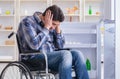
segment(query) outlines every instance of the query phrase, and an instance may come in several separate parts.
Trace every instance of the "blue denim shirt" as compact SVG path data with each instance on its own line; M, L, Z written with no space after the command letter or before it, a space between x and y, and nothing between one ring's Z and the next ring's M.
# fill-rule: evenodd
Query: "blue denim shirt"
M18 36L20 41L20 46L21 46L23 50L30 50L28 49L37 50L43 50L43 49L47 51L47 52L51 52L55 50L54 49L64 48L63 47L65 41L64 40L64 36L61 34L56 33L56 31L54 30L46 30L48 29L44 28L44 25L39 17L39 15L42 13L38 12L36 12L32 15L34 16L28 16L26 17L20 22L19 27L17 33Z

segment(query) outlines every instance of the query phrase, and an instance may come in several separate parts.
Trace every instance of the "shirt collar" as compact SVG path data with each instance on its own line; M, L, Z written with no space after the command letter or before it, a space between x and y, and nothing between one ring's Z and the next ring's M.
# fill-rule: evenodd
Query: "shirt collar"
M37 22L40 23L41 21L41 20L39 15L43 13L40 12L35 12L33 15Z

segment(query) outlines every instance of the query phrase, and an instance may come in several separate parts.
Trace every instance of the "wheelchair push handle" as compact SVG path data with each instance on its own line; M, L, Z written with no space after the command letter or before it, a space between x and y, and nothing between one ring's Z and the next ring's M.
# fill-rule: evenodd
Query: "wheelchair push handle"
M16 32L11 32L8 36L8 38L11 38L15 33Z

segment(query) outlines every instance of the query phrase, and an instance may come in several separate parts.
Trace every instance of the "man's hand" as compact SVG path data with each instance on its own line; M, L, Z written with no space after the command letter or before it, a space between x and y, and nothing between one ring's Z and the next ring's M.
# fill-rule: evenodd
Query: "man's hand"
M55 29L57 33L61 33L60 26L61 25L57 26L56 27Z
M52 15L50 10L49 10L47 11L46 12L44 19L45 28L47 28L49 30L52 26L52 25L53 13Z

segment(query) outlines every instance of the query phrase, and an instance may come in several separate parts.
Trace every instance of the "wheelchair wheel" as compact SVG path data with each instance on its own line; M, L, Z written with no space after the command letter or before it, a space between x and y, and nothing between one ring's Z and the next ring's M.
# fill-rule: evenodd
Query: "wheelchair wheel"
M10 63L5 67L1 73L0 78L1 79L33 79L31 74L30 71L27 66L20 62L12 62Z

